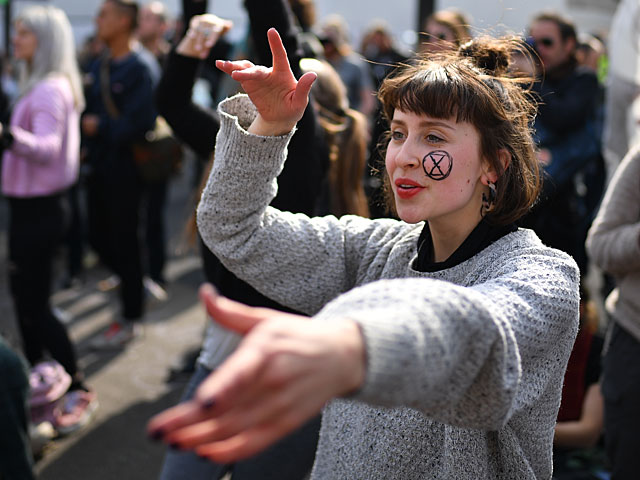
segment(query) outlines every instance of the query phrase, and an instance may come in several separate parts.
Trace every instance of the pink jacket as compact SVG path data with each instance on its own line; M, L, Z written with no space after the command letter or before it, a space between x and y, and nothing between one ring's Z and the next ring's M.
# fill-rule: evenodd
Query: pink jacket
M15 104L9 127L14 137L14 141L11 147L5 151L2 164L2 191L5 196L16 197L27 197L44 196L60 192L72 185L77 179L79 167L80 129L80 113L74 103L71 87L67 79L62 76L51 76L38 83Z

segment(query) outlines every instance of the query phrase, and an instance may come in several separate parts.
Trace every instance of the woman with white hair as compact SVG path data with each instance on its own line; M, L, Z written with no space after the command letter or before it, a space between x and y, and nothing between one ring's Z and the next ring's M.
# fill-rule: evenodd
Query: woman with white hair
M12 297L27 359L33 365L43 360L46 352L61 364L72 378L72 385L53 423L60 433L68 433L87 422L97 406L96 394L87 389L77 365L75 352L64 326L52 311L49 300L53 258L68 224L68 210L66 204L66 193L78 177L80 140L79 117L85 104L70 23L62 10L49 6L33 6L26 9L15 19L13 41L14 56L20 65L20 95L14 107L9 125L0 125L0 145L4 151L2 169L2 192L8 200L10 216L9 227L9 278Z

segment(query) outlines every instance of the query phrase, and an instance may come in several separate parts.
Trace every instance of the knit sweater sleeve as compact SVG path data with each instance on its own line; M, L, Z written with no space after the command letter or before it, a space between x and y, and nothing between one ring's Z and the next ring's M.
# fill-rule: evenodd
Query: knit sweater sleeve
M282 168L287 152L287 143L293 134L279 137L263 137L250 134L245 130L255 116L255 108L246 95L237 95L220 103L219 110L221 124L216 144L214 165L197 210L198 227L203 241L228 269L272 300L301 312L315 313L332 298L353 287L371 259L366 252L375 252L384 256L384 248L377 249L376 245L388 245L390 238L402 236L402 232L412 226L392 220L373 221L353 216L343 217L339 220L334 217L310 218L304 214L285 212L267 206L277 192L276 178Z
M640 270L640 149L636 148L629 153L618 167L608 187L597 216L592 225L587 240L587 249L594 262L607 272L616 275L623 275L630 272Z
M561 379L575 338L578 321L578 289L579 275L574 261L560 252L543 248L525 252L506 243L504 248L495 251L491 263L498 263L498 274L491 280L466 288L446 281L425 278L382 280L362 286L342 295L330 303L317 315L316 319L349 318L359 323L365 342L367 365L365 384L353 398L375 405L413 408L440 422L465 428L499 430L516 414L536 404L543 395L551 393L550 409L559 407Z

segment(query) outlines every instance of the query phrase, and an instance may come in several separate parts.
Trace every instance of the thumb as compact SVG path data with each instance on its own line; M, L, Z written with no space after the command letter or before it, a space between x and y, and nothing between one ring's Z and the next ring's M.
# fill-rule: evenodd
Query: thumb
M314 72L307 72L298 80L294 94L292 99L292 103L297 107L302 108L306 108L307 102L308 104L308 99L311 88L317 77L317 74Z
M199 296L209 315L219 324L238 333L243 334L247 333L267 316L267 309L250 307L219 295L215 288L210 284L204 284L200 287Z

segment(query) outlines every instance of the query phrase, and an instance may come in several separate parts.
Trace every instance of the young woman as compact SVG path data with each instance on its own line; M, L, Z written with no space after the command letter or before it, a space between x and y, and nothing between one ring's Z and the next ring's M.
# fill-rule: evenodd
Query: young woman
M27 358L32 365L43 360L46 352L61 364L73 379L63 410L55 425L61 433L68 433L86 422L97 405L96 396L83 385L83 377L77 365L75 352L64 326L52 311L49 300L54 255L68 225L67 190L77 179L79 164L79 115L85 105L80 77L76 63L72 31L65 13L56 7L34 6L24 10L16 20L13 40L14 56L22 64L21 93L12 113L10 125L0 125L4 153L2 171L2 191L8 200L10 218L9 227L9 272L11 292Z
M504 77L511 43L476 40L459 53L407 67L384 82L379 95L392 128L386 155L386 174L400 220L369 220L357 216L310 218L266 207L276 190L276 177L286 157L286 145L305 106L315 75L308 73L295 81L276 30L268 31L274 66L268 69L246 62L219 62L219 67L241 83L246 93L220 103L221 124L213 169L197 212L203 240L230 269L268 295L313 318L247 307L216 295L208 285L201 294L209 312L221 324L246 335L236 352L200 386L193 401L168 410L150 422L150 434L179 448L194 449L199 455L220 461L242 458L259 451L322 409L323 420L312 478L551 478L553 437L563 375L578 325L578 269L568 255L544 246L533 232L515 228L512 223L531 207L539 188L539 174L529 127L532 107L517 84Z

